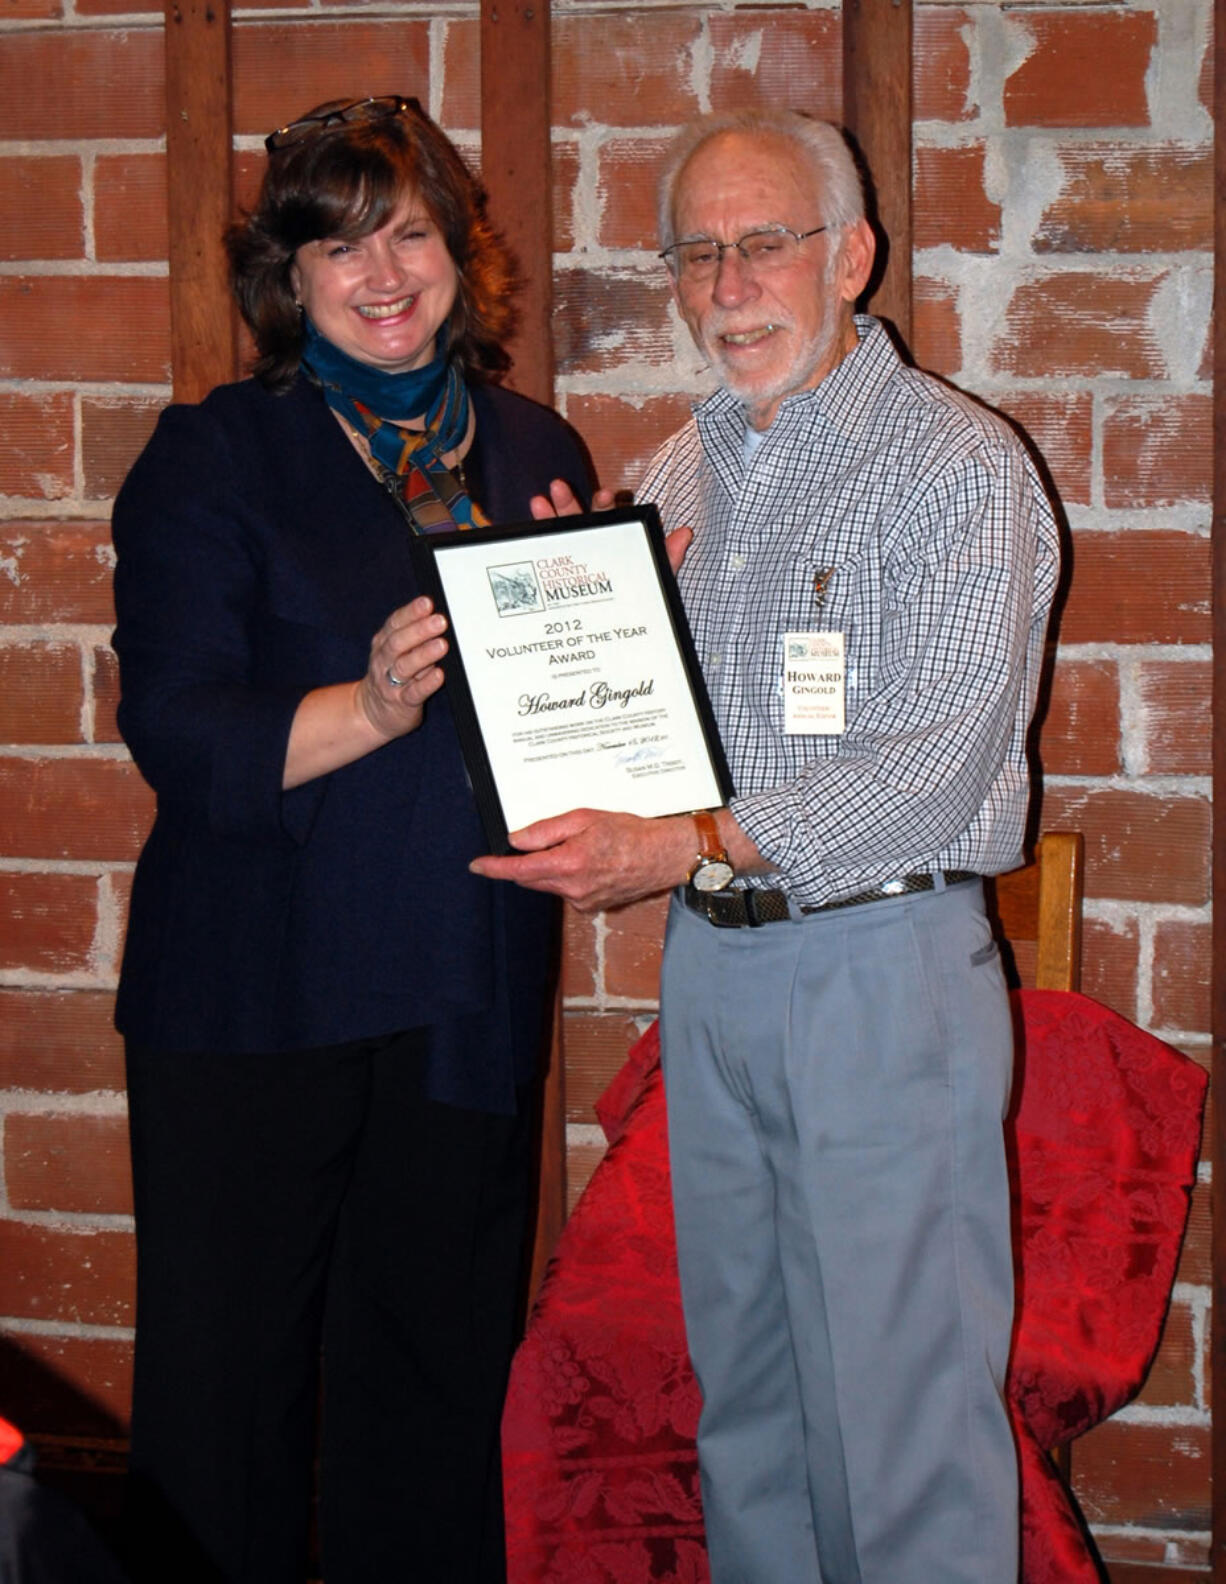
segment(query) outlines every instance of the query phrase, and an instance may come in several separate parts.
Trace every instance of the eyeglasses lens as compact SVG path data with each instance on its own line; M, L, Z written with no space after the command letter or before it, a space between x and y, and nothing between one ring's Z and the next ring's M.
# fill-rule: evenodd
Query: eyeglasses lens
M769 229L748 233L735 243L721 244L705 239L677 244L673 250L679 274L690 280L700 280L711 277L717 272L723 252L729 248L735 249L749 270L760 272L783 266L793 261L799 249L800 239L791 231Z

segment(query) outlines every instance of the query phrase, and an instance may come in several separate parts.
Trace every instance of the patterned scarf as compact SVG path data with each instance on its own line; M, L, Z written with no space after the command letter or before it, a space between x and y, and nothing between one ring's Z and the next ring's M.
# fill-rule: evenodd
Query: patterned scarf
M467 432L470 408L467 388L456 366L439 356L423 368L396 374L384 373L348 355L320 334L308 317L302 363L318 382L329 405L365 437L384 482L395 483L396 497L417 534L486 526L488 519L471 499L462 481L442 461L443 454L460 446ZM427 414L425 431L412 431L383 414L390 412L405 415Z

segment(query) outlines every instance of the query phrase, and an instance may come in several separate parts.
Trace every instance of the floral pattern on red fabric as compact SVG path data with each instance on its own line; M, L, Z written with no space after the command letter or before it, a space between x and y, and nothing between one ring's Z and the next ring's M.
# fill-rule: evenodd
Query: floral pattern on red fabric
M1193 1062L1090 999L1072 993L1024 991L1014 997L1019 1032L1015 1106L1006 1130L1017 1209L1018 1314L1007 1390L1018 1439L1022 1489L1023 1584L1094 1584L1101 1576L1078 1513L1048 1453L1118 1409L1139 1389L1158 1345L1193 1184L1207 1076ZM701 1401L685 1347L673 1235L663 1095L655 1027L645 1034L597 1106L610 1146L559 1242L513 1370L503 1431L510 1584L708 1584L694 1441Z

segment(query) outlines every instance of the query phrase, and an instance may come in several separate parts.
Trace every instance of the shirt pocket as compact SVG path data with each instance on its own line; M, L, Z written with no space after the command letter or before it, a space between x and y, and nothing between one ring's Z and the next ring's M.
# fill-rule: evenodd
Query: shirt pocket
M862 533L853 533L838 525L796 533L795 548L786 572L778 632L835 632L844 635L845 709L849 724L874 675L881 623L880 608L881 583L874 567L875 550Z

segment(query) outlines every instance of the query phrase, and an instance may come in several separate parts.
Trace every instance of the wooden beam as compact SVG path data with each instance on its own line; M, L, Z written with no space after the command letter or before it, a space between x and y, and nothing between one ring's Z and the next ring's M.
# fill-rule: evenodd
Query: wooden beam
M890 322L908 345L911 333L912 276L911 271L912 236L911 204L912 142L912 0L845 0L843 7L843 119L865 159L875 188L880 250L884 250L884 273L880 259L868 292L870 311Z
M1211 1266L1213 1323L1211 1335L1211 1474L1212 1504L1211 1573L1214 1584L1226 1584L1226 1098L1226 897L1226 200L1226 132L1226 0L1214 0L1215 103L1214 184L1215 289L1214 306L1212 591L1213 627L1213 798L1215 810L1212 856L1212 1034L1211 1085L1217 1101L1210 1108L1213 1129L1207 1141L1213 1168Z
M236 322L222 237L232 211L230 20L228 0L165 0L165 38L168 214L173 388L176 401L197 402L216 384L235 378L237 362Z
M546 404L553 402L552 293L552 202L550 74L550 0L481 0L482 176L490 197L490 219L506 238L518 258L525 286L520 294L521 324L510 349L516 363L507 384Z
M507 384L546 405L553 402L552 281L553 259L549 0L481 0L482 177L489 196L490 219L506 238L518 260L524 285L520 295L521 324L510 348L515 362ZM548 1070L544 1079L540 1125L540 1172L531 1276L533 1296L565 1221L567 1200L564 1059L561 994L556 1001Z

